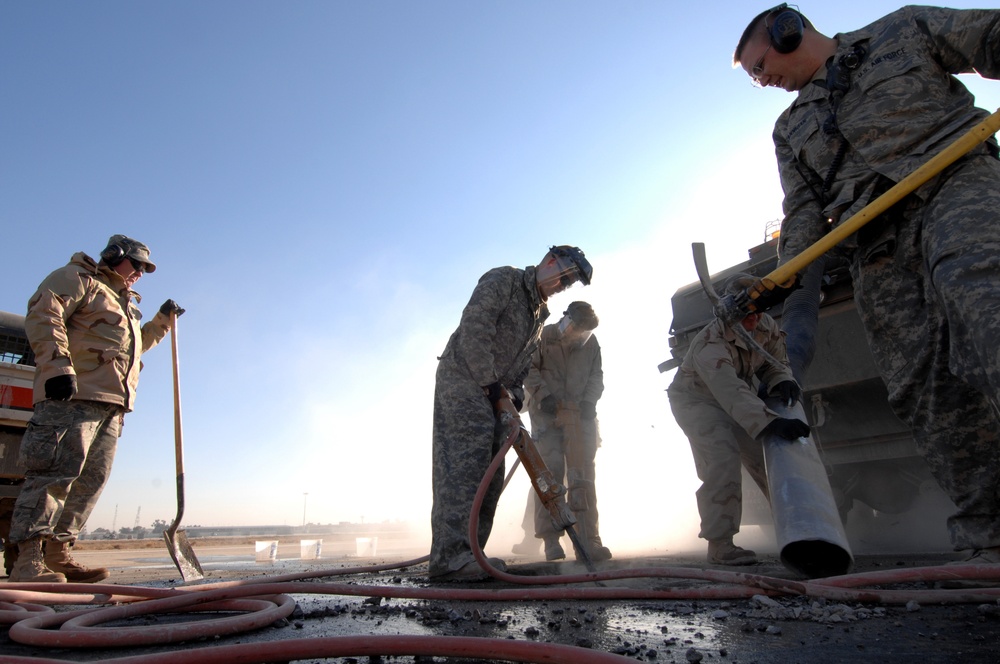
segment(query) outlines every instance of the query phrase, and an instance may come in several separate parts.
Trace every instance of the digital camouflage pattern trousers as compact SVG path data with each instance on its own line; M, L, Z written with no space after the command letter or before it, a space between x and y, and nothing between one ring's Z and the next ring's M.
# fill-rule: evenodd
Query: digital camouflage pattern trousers
M1000 160L982 155L961 160L930 184L932 194L925 203L912 196L900 204L895 223L869 235L852 260L855 297L875 360L888 387L889 402L898 417L913 428L918 451L958 510L947 522L955 550L976 549L1000 546L1000 304Z
M469 521L476 492L491 462L499 450L503 433L498 425L490 402L481 388L451 362L442 359L438 367L434 400L433 427L433 461L432 476L433 502L431 519L432 539L428 574L433 577L457 570L474 560L469 537ZM491 531L496 508L503 487L504 469L502 464L491 480L478 516L478 538L480 546L485 546Z
M20 459L26 470L25 479L14 507L10 538L14 543L40 536L48 537L67 542L74 541L96 504L110 474L122 425L123 409L117 405L91 401L56 401L46 400L36 404L21 443Z
M715 400L697 398L690 394L668 391L671 409L678 424L689 440L697 474L703 485L695 492L701 523L699 537L709 540L727 539L739 532L742 518L742 477L741 466L745 467L765 496L769 494L762 443L752 438Z

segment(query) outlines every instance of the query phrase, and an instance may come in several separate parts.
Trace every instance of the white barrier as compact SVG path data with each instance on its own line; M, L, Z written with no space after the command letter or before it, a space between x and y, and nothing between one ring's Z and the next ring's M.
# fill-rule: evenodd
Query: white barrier
M256 562L275 562L277 558L277 553L278 541L256 541Z
M356 553L358 557L372 557L376 555L378 539L377 537L356 538Z
M317 540L300 540L301 560L313 560L321 558L321 554L323 539Z

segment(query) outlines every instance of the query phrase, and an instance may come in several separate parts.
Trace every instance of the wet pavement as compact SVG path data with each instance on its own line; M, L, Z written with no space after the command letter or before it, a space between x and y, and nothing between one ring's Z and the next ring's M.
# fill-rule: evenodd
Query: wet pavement
M531 592L551 594L538 600L501 597L474 600L459 595L462 590L521 593L522 585L498 581L464 584L428 584L425 564L407 568L329 577L327 587L307 580L281 589L296 604L293 613L258 629L225 636L198 637L181 642L137 647L83 649L24 645L11 640L8 627L0 628L0 657L22 656L70 661L99 661L116 657L170 653L187 662L198 649L240 644L265 644L292 652L290 644L331 637L467 637L571 646L584 653L611 653L623 661L768 663L773 662L995 662L1000 629L1000 607L995 599L948 605L914 601L885 604L869 601L843 601L750 589L743 598L702 599L703 589L720 584L681 578L632 578L564 586L531 586ZM420 552L387 549L377 557L360 558L334 546L318 560L303 559L295 546L281 546L275 562L257 562L254 545L212 546L194 546L207 578L189 588L233 580L274 581L294 575L413 560ZM109 566L113 585L163 589L184 586L166 550L162 548L80 551L73 555L83 564ZM889 571L906 572L951 561L951 554L857 555L854 572ZM708 567L694 555L623 557L598 565L602 571L637 568L735 571L731 568ZM528 578L551 574L582 574L585 570L575 562L546 563L533 558L509 556L510 572ZM576 589L671 591L671 599L591 598L572 595ZM157 627L193 619L170 614L158 614L105 623L100 629ZM769 555L759 564L734 570L783 581L802 580ZM511 660L395 655L389 661L437 662L506 661ZM308 657L301 661L369 662L387 659L331 652L329 658ZM935 588L931 582L907 581L891 585L897 590L917 592ZM567 656L536 661L579 661ZM60 612L82 608L73 605L54 607ZM298 661L281 656L269 661Z

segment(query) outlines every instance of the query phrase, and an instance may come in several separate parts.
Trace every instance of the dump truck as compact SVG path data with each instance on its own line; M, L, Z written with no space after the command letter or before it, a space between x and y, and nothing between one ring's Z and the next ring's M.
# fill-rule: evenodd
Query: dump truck
M875 364L854 299L852 281L846 260L828 256L823 264L814 355L799 377L803 390L802 401L812 428L812 434L826 467L837 506L853 543L862 527L868 532L901 522L906 514L911 522L931 505L941 512L941 518L923 522L933 538L947 540L944 518L955 507L939 488L924 460L918 454L911 430L893 414L888 404L888 392ZM671 298L672 318L669 340L670 358L658 366L662 373L679 367L694 335L713 319L713 308L700 282L696 281L678 289ZM777 267L778 222L769 222L764 242L748 250L748 260L711 275L717 290L737 271L764 277ZM744 481L744 524L767 524L769 517L766 502L751 481ZM784 306L778 306L767 312L780 323ZM847 520L853 508L855 517Z
M13 564L14 550L7 544L13 507L24 479L24 468L18 463L21 439L32 413L34 366L34 355L27 340L24 327L24 316L0 311L0 541L4 546L4 565L8 575Z

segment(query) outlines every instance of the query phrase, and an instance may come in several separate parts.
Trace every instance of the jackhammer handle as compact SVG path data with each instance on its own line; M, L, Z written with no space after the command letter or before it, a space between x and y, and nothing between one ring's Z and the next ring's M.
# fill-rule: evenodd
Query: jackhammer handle
M562 529L577 523L562 497L566 491L565 487L558 481L547 467L532 439L521 423L520 417L512 402L508 391L504 387L501 398L495 403L495 414L501 423L512 428L510 436L518 436L513 445L518 458L528 474L533 487L542 503L550 513L557 527Z
M575 524L576 520L563 497L566 493L566 489L546 467L529 434L521 427L519 439L514 443L514 448L522 464L529 474L533 486L543 505L548 510L557 529L565 529Z
M1000 130L1000 108L969 131L847 220L833 229L822 238L751 286L748 292L752 300L778 286L787 287L791 286L796 275L811 263L912 192L994 134Z

